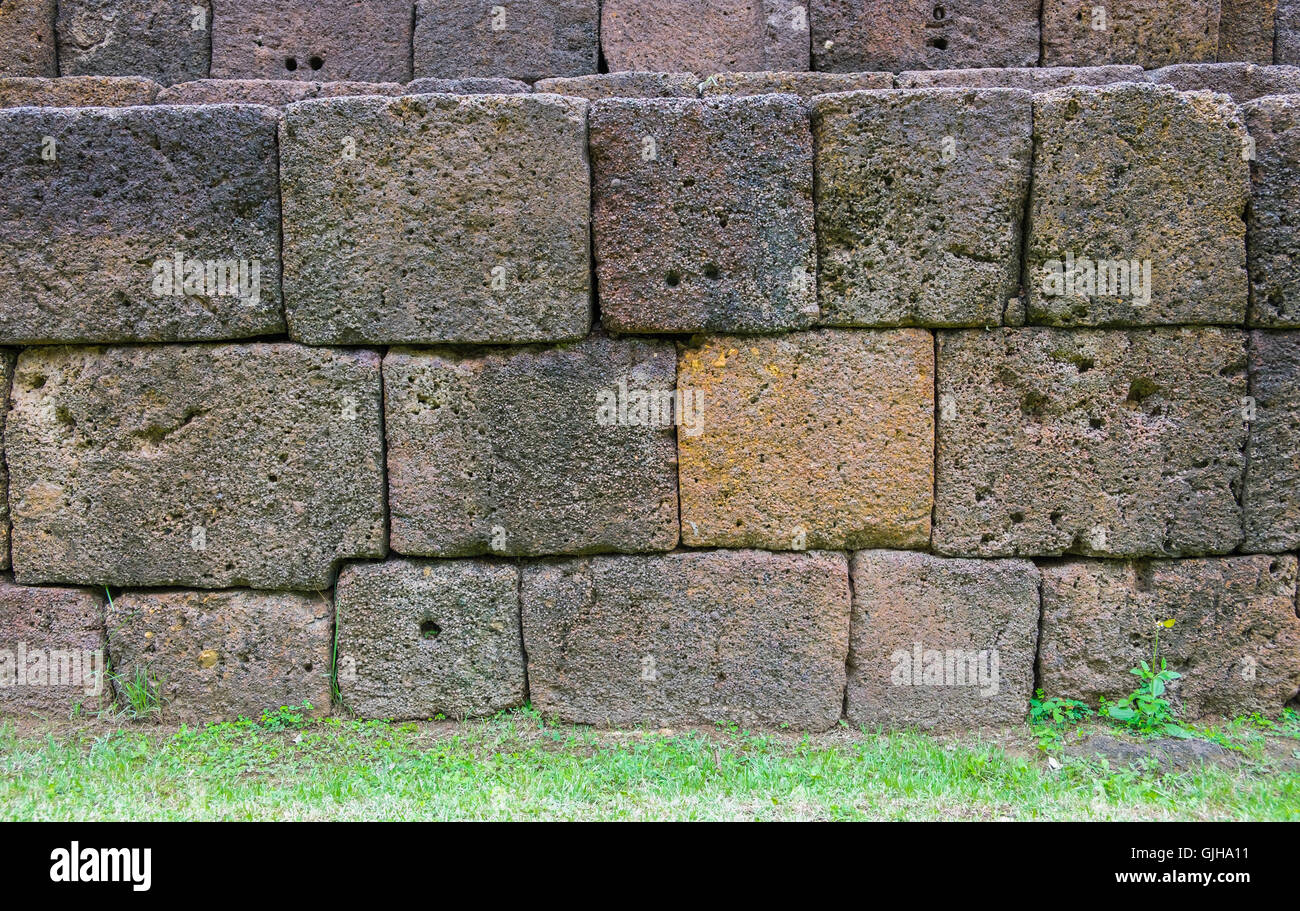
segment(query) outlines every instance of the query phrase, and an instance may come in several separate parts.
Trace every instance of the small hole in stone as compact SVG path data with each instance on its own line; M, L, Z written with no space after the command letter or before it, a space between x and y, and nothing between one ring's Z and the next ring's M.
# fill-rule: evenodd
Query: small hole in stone
M1019 511L1011 513L1010 517L1012 522L1018 524L1024 522L1024 513Z
M935 38L929 42L931 46L939 50L946 50L948 45L947 38Z
M703 270L705 277L711 280L717 280L721 274L719 269L714 263L707 263Z
M946 12L943 6L935 6L933 12L933 18L936 20L943 20L946 16Z
M441 630L440 626L435 621L421 621L419 628L421 637L426 639L435 638L440 634Z
M680 284L681 278L680 274L675 270L667 273L666 278L666 284L670 287L676 287Z
M286 58L285 63L286 70L291 71L295 71L298 65L295 58Z
M312 56L309 60L309 65L312 70L320 70L323 65L323 59L318 56Z

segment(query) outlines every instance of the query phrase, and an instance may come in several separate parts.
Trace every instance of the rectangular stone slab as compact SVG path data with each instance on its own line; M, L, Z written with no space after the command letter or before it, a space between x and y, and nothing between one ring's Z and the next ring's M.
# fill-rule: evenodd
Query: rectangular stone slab
M212 12L209 0L59 0L57 26L59 75L142 76L153 79L164 85L208 77L210 67ZM232 4L231 0L221 0L219 7L224 18Z
M1237 497L1242 485L1245 426L1240 408L1247 392L1245 338L1241 331L1190 327L1148 331L1020 330L941 332L938 336L938 446L934 549L943 555L988 557L1074 553L1099 556L1182 556L1231 552L1241 541L1241 515Z
M712 0L706 4L690 0L601 0L601 41L603 58L612 72L644 70L686 70L703 72L806 70L810 67L808 6L798 0Z
M840 94L820 97L811 104L816 149L816 202L821 322L831 326L985 326L1001 324L1008 301L1019 293L1021 224L1028 187L1031 152L1031 95L1024 91L999 89L922 89Z
M381 95L394 96L408 93L403 85L391 82L383 83L341 81L329 82L312 82L271 79L201 79L166 87L160 92L157 100L159 104L188 104L249 103L280 107L298 101L314 98L360 95Z
M1256 711L1273 718L1300 690L1300 621L1295 612L1297 562L1295 556L1253 556L1132 563L1080 560L1042 566L1043 623L1039 662L1040 685L1050 697L1082 699L1094 707L1102 696L1113 702L1133 692L1139 680L1128 670L1151 660L1158 621L1174 619L1173 627L1159 629L1159 653L1182 678L1171 682L1167 695L1181 718L1236 717Z
M1250 169L1252 195L1247 220L1247 239L1250 286L1249 322L1254 326L1283 328L1300 326L1300 263L1296 258L1300 242L1300 93L1257 99L1242 106L1252 143Z
M108 706L112 700L112 687L107 678L103 592L81 588L31 587L14 584L7 574L0 577L0 718L41 718L53 721L67 720L78 707L88 714Z
M427 719L440 715L457 718L487 715L524 704L526 686L518 594L520 568L510 563L475 560L395 560L383 562L351 564L342 569L337 588L339 685L342 702L349 709L366 718Z
M97 106L112 107L153 104L161 86L150 79L131 76L67 76L63 77L0 77L0 108L27 106L52 107L74 107Z
M1246 102L1262 96L1300 93L1300 66L1269 66L1232 62L1226 63L1182 64L1163 67L1148 74L1149 81L1170 85L1181 91L1207 90L1230 95L1238 103Z
M1273 332L1255 331L1250 334L1250 398L1244 411L1250 426L1248 465L1243 498L1245 539L1242 549L1248 552L1278 552L1300 548L1300 332Z
M326 593L261 592L237 589L217 592L187 591L124 592L116 595L106 611L109 651L113 659L115 675L135 683L142 675L158 699L159 717L166 722L205 722L246 718L258 721L264 712L288 706L309 715L328 714L331 703L330 661L333 644L333 606Z
M1036 92L1072 85L1100 85L1118 82L1146 82L1147 76L1142 67L1133 65L1108 65L1089 67L995 67L901 72L896 76L898 88L951 87L1017 88Z
M0 76L13 76L24 77L41 76L52 77L57 75L57 66L55 24L57 0L11 0L0 5Z
M697 74L688 72L619 72L540 80L534 84L533 90L538 93L553 93L597 100L603 98L621 98L698 97L700 78Z
M10 514L8 498L8 466L4 459L3 434L3 426L8 414L13 373L17 352L10 350L0 350L0 410L0 440L0 517L0 570L10 569Z
M1279 0L1275 21L1274 63L1279 64L1300 65L1300 0Z
M1176 63L1213 62L1218 58L1220 0L1181 0L1177 4L1164 0L1113 0L1089 6L1074 0L1042 0L1042 65L1047 66L1088 66L1110 64L1136 64L1148 69Z
M503 77L531 82L544 78L575 76L599 72L599 0L500 0L491 4L474 0L416 0L414 32L414 76L419 77Z
M1224 62L1236 61L1260 64L1269 64L1273 62L1275 38L1275 20L1279 0L1221 0L1218 53L1217 60Z
M846 719L866 728L948 730L1019 724L1025 719L1033 689L1039 617L1039 571L1028 560L951 560L920 553L873 550L854 553L851 560L853 603L846 706Z
M703 337L681 352L677 387L703 403L698 432L678 434L683 544L699 547L756 547L775 550L874 547L925 548L929 541L933 488L934 388L932 336L920 329L882 331L824 330L767 338Z
M211 77L232 79L261 78L320 81L408 82L412 77L410 54L412 35L413 0L313 0L309 3L267 3L263 0L218 0L217 16L213 26Z
M286 311L292 337L310 344L493 343L558 341L582 338L590 328L589 174L586 147L586 100L547 95L434 95L393 98L360 97L306 101L287 107L281 135Z
M415 79L406 85L403 94L428 94L435 93L458 94L527 94L533 90L527 82L502 77L467 77L463 78L427 78Z
M597 101L592 109L590 135L593 178L593 233L602 322L609 331L640 333L715 331L769 333L811 326L817 320L815 232L813 210L813 148L806 107L793 96L767 95L753 98L715 97L704 99L622 99Z
M68 582L97 585L320 590L331 586L336 562L347 557L378 557L386 553L379 355L372 351L316 349L280 344L90 348L28 348L19 358L6 437L13 519L13 560L16 579L24 583Z
M664 413L675 384L675 351L663 341L613 340L597 334L579 343L547 348L511 348L472 352L395 349L384 358L386 418L393 549L406 555L459 556L493 553L514 555L669 550L678 542L678 523L673 413ZM637 407L638 398L650 397L651 407Z
M274 111L263 107L216 105L207 107L19 108L0 112L0 233L7 239L0 251L0 344L186 341L237 338L282 333L279 250L280 212Z
M766 94L792 94L808 100L823 94L874 89L890 89L894 87L893 74L886 72L854 73L786 72L718 73L710 76L700 86L700 95L731 95L746 96Z
M1034 158L1024 282L1030 323L1069 326L1131 326L1173 324L1242 324L1248 299L1244 215L1249 198L1248 137L1237 108L1228 98L1204 93L1180 93L1167 86L1124 83L1109 86L1064 88L1034 95Z
M568 722L604 725L737 723L790 726L797 730L825 730L841 718L850 607L846 556L823 552L774 554L756 551L719 551L646 556L612 556L529 564L522 569L521 604L531 703L539 711Z

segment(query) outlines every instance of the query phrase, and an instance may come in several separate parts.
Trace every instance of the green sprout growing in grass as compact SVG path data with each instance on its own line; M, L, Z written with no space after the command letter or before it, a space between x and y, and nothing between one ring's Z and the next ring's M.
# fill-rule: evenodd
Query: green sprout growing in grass
M1181 678L1181 674L1169 669L1164 658L1159 657L1159 631L1174 627L1175 619L1157 621L1151 662L1141 661L1139 666L1131 669L1130 673L1140 678L1141 682L1136 690L1115 703L1103 703L1103 711L1108 717L1144 734L1164 733L1176 736L1185 736L1185 731L1176 721L1168 700L1164 698L1169 683Z

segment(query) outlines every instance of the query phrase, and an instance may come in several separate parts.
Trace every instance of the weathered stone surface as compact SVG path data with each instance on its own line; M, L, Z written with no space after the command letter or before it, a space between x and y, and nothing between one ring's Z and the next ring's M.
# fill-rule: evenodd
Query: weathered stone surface
M813 101L812 119L817 151L816 205L821 319L822 324L874 326L975 326L1000 324L1006 303L1018 293L1020 268L1021 224L1030 175L1032 112L1030 93L1015 89L923 89L829 95Z
M1221 0L1217 59L1222 62L1237 61L1262 64L1273 63L1275 35L1275 18L1279 0Z
M205 340L283 332L279 285L279 203L274 112L266 108L149 106L112 109L15 108L0 112L0 231L0 343ZM228 264L237 278L242 265L243 282L226 282ZM175 282L177 257L181 258L180 276L190 281Z
M769 95L751 98L601 100L592 107L590 129L593 182L592 222L602 322L616 332L691 332L698 331L771 332L811 326L817 318L812 138L806 108L793 96Z
M385 527L379 355L371 351L311 349L289 344L242 345L27 349L19 356L6 435L13 523L13 565L17 581L134 586L248 587L267 590L329 588L336 560L385 554Z
M495 553L513 555L668 550L677 544L678 532L673 414L637 413L632 393L672 397L676 352L667 342L609 339L598 334L578 343L550 348L516 348L466 353L443 350L394 349L384 361L393 550L406 555L455 556ZM604 409L608 396L617 396L614 413Z
M551 93L581 97L593 100L605 98L635 98L698 97L700 77L694 73L638 72L617 72L574 77L539 80L532 89L539 93Z
M271 4L260 0L219 0L212 35L212 77L229 79L262 78L316 81L408 82L412 77L410 52L412 37L413 0L367 0L361 4L350 0L314 0L310 3Z
M468 77L455 79L433 78L416 79L408 83L403 94L425 94L436 93L459 94L525 94L533 91L528 84L518 80L500 77Z
M423 95L392 98L317 99L289 106L280 132L286 312L292 337L313 344L557 341L584 337L590 326L589 179L584 100L547 95Z
M714 337L683 351L679 363L678 388L703 397L702 432L678 436L683 543L693 546L756 547L779 550L811 548L925 547L929 539L933 484L933 345L929 332L909 329L886 331L823 330L771 338Z
M601 42L603 55L610 71L644 70L714 72L783 70L807 70L809 66L809 17L806 5L795 0L720 0L704 4L689 0L603 0L601 7Z
M1182 94L1164 85L1117 84L1112 86L1063 88L1034 96L1034 158L1025 275L1029 321L1055 325L1115 326L1244 322L1248 297L1244 213L1249 200L1248 137L1236 106L1226 97L1204 93ZM1089 282L1083 261L1103 264L1102 280Z
M893 89L893 74L885 72L845 73L788 72L722 73L712 75L698 87L702 96L723 95L747 96L773 93L798 95L806 100L822 94L873 89Z
M1300 264L1296 260L1300 245L1300 94L1257 99L1242 106L1253 145L1253 159L1250 164L1252 197L1247 219L1247 238L1250 285L1250 325L1273 327L1300 327Z
M815 70L850 72L878 70L945 69L964 67L1010 67L1033 66L1039 62L1039 0L964 0L941 3L924 0L811 0L809 13L812 23L812 61Z
M339 683L343 705L367 718L426 719L439 714L454 718L481 716L523 704L526 687L518 595L519 568L511 564L473 560L453 561L397 561L349 565L341 572L337 588Z
M1279 0L1275 20L1275 32L1274 63L1279 64L1300 65L1300 0Z
M898 88L957 87L1014 88L1037 92L1073 85L1102 85L1120 82L1143 82L1148 79L1142 67L1134 65L1110 65L1082 67L995 67L901 72L896 78Z
M0 78L0 108L27 106L52 107L75 107L96 106L115 107L153 104L161 86L149 79L125 76L69 76L60 78L38 77L24 77Z
M0 5L0 76L53 76L57 75L55 26L56 0L8 0Z
M1031 562L1019 560L952 560L916 553L874 550L854 553L851 563L853 605L845 714L850 722L872 728L961 729L990 724L1014 724L1024 720L1034 685L1034 666L1039 623L1038 572Z
M1216 64L1181 64L1164 67L1149 74L1150 81L1170 85L1181 91L1207 90L1230 95L1236 101L1241 103L1263 96L1300 92L1300 67L1255 65L1250 63L1220 63Z
M601 557L527 565L523 570L521 604L531 703L539 711L571 722L602 724L708 724L724 720L822 731L835 723L841 715L849 628L849 588L845 556L834 553L775 554L751 551L720 551L643 557Z
M205 79L187 82L163 88L156 99L159 104L183 104L188 105L230 103L251 103L272 106L283 106L297 101L315 98L361 95L377 95L394 96L408 93L400 83L381 83L338 81L332 82L309 82L279 79Z
M414 40L414 76L423 77L463 78L468 77L503 77L531 82L543 78L592 74L598 72L599 48L599 0L503 0L491 5L474 0L416 0Z
M260 718L263 711L309 703L313 714L329 713L331 697L330 666L333 643L333 607L327 595L233 590L216 592L188 591L126 592L118 595L106 609L108 644L116 674L130 681L143 673L155 689L162 719L169 721L206 721Z
M1248 552L1278 552L1300 548L1300 332L1256 332L1251 333L1250 346L1251 402L1247 403L1250 428L1248 463L1243 500L1245 538L1242 549Z
M13 372L17 353L11 350L0 350L0 569L7 570L10 566L10 514L8 500L8 469L4 459L3 438L3 422L8 413Z
M77 706L92 712L111 702L111 689L105 673L105 633L102 595L90 589L19 586L5 576L0 576L0 718L35 715L54 721L67 719Z
M1295 609L1297 563L1294 556L1263 556L1139 563L1074 561L1042 567L1043 626L1039 662L1040 685L1051 696L1081 699L1095 705L1101 696L1113 701L1131 693L1137 680L1127 671L1152 657L1157 622L1173 618L1175 626L1159 630L1159 653L1182 678L1171 682L1166 695L1184 718L1233 717L1257 711L1273 718L1300 689L1300 622Z
M1142 331L999 330L939 333L938 473L933 544L938 553L965 556L1053 555L1067 553L1103 556L1181 556L1232 551L1241 540L1239 503L1245 436L1240 404L1247 391L1244 334L1217 328L1182 328Z
M1216 60L1219 41L1220 0L1181 0L1177 4L1164 0L1108 0L1103 4L1090 4L1077 0L1042 0L1042 65L1047 66L1089 66L1105 64L1137 64L1149 69L1175 63L1212 62Z
M59 0L57 26L59 74L63 75L142 76L167 84L206 77L209 71L211 10L207 0Z

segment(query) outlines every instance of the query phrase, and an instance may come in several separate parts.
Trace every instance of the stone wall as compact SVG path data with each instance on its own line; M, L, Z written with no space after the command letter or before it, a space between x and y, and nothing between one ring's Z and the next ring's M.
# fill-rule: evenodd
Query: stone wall
M321 3L272 17L260 3L0 2L0 485L0 715L58 717L123 697L124 682L150 680L165 719L203 721L300 703L377 718L478 717L525 703L561 720L598 724L709 724L958 728L1020 721L1033 691L1092 700L1122 696L1161 626L1161 651L1184 676L1170 692L1187 717L1276 712L1300 692L1300 70L1289 65L1290 3L1109 3L1103 30L1076 4L815 2L676 3ZM99 660L111 666L106 690L83 686Z

